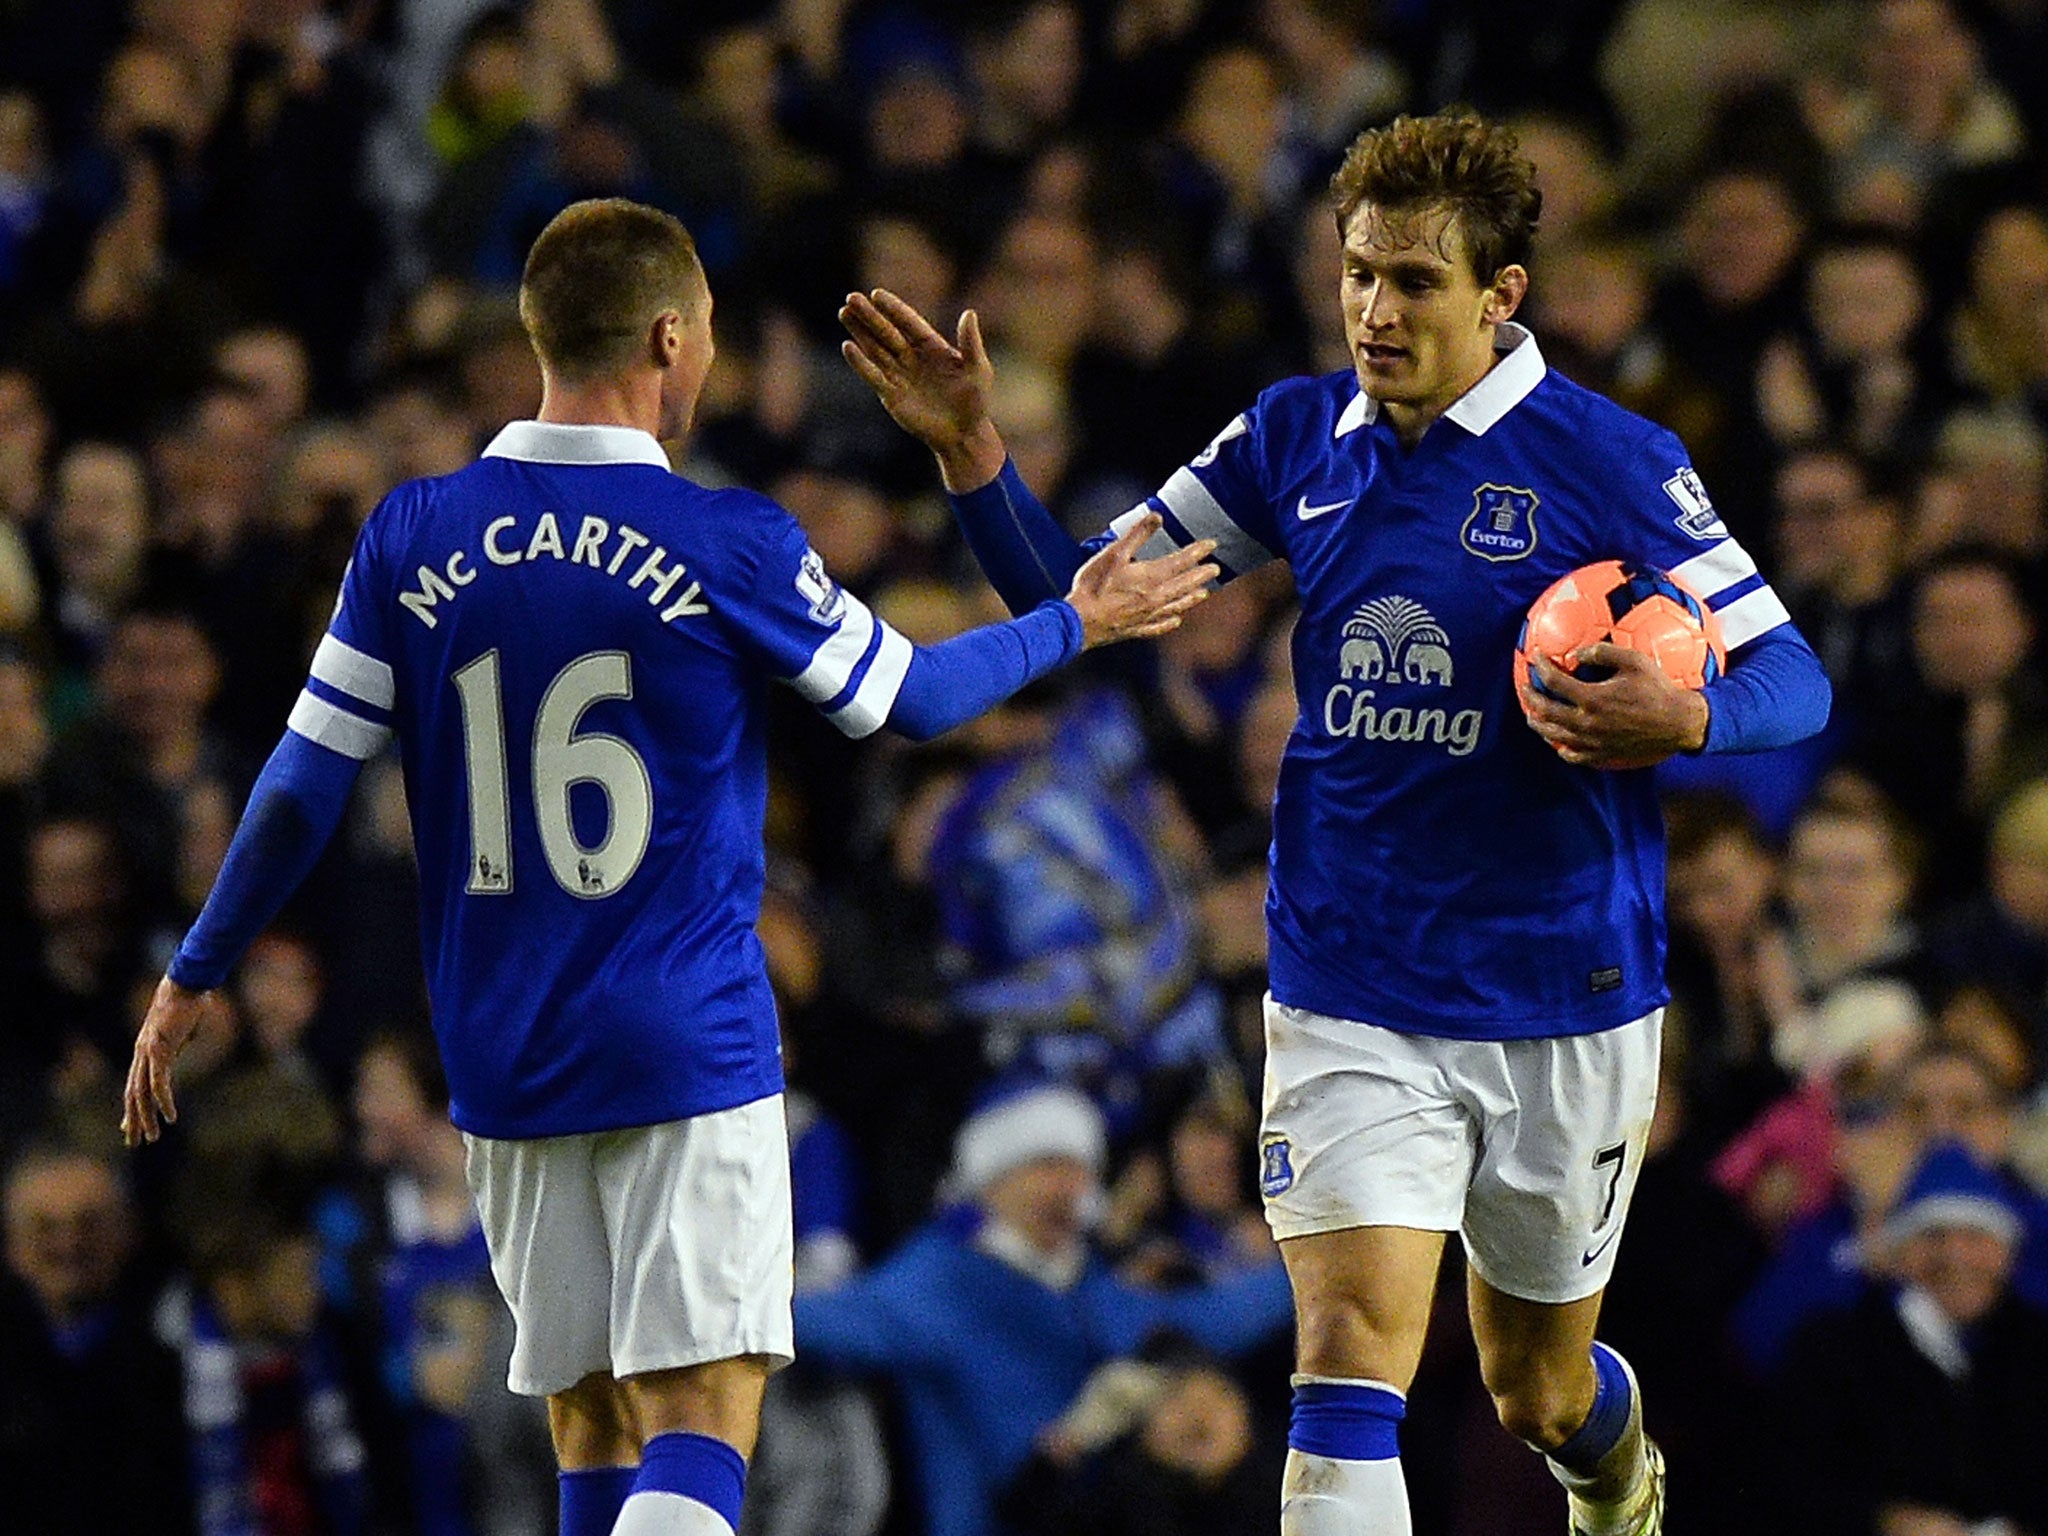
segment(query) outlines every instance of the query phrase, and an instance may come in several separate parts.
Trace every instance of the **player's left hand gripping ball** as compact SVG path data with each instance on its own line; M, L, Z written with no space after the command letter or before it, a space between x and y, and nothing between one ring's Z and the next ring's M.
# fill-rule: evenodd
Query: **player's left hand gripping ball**
M1611 769L1643 767L1703 744L1708 711L1699 691L1723 674L1727 654L1718 618L1699 595L1668 573L1630 562L1608 559L1575 570L1552 585L1531 606L1513 657L1517 693L1530 724L1570 763Z

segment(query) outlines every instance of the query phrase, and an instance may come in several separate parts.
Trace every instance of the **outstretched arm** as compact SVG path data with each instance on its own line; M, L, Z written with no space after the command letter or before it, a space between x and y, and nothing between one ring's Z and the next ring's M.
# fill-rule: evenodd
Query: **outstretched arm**
M1158 517L1147 517L1087 561L1075 575L1064 602L1047 602L1013 622L986 626L930 647L916 647L887 719L892 728L915 740L926 740L967 721L1089 648L1122 640L1157 636L1176 628L1188 611L1205 599L1217 567L1203 563L1213 546L1202 542L1155 561L1139 562L1136 554L1159 529Z
M1020 615L1065 592L1091 552L1065 530L1026 485L1010 460L988 410L994 374L972 309L962 314L954 340L950 342L910 305L885 289L849 295L839 315L849 334L841 352L898 423L933 451L970 550L1011 611Z
M172 1065L195 1033L217 989L248 946L305 878L337 828L362 764L359 758L323 746L294 730L287 730L259 777L211 893L160 982L136 1041L124 1096L123 1134L130 1146L159 1138L162 1123L177 1119L172 1084Z

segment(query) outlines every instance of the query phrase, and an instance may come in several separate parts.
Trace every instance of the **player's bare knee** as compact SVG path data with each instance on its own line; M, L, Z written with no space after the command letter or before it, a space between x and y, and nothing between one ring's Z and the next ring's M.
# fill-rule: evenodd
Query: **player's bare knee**
M1565 1443L1584 1420L1588 1406L1567 1382L1533 1371L1502 1382L1487 1382L1501 1427L1531 1447L1546 1453Z
M641 1373L623 1379L643 1438L679 1431L707 1435L734 1446L745 1457L751 1457L758 1432L761 1401L772 1365L766 1356L748 1355L683 1367Z
M583 1378L570 1388L547 1397L550 1427L560 1465L568 1470L631 1465L638 1461L641 1439L630 1405L619 1383L607 1373L597 1372Z
M1350 1296L1329 1293L1297 1305L1297 1369L1305 1375L1377 1380L1406 1391L1419 1357L1419 1342L1405 1338L1402 1330L1387 1327L1369 1308Z

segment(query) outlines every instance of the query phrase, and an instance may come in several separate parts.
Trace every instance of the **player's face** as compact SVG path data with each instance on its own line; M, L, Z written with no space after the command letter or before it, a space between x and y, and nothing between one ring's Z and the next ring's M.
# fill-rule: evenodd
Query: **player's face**
M1365 202L1352 214L1343 243L1341 298L1347 339L1361 386L1400 422L1405 415L1425 426L1480 380L1492 365L1494 328L1513 313L1527 282L1521 267L1509 266L1484 285L1472 273L1462 228L1448 209L1386 210Z

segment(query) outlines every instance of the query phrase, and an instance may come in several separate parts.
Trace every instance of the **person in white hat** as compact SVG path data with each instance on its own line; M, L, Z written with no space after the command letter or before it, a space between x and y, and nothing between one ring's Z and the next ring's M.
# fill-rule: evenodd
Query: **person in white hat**
M997 1529L995 1495L1027 1460L1037 1435L1065 1411L1098 1365L1133 1352L1154 1330L1171 1327L1210 1351L1236 1354L1282 1332L1290 1318L1290 1293L1279 1260L1218 1284L1165 1293L1143 1291L1116 1277L1087 1241L1107 1151L1101 1113L1087 1096L1065 1086L1034 1086L994 1099L971 1116L959 1133L946 1193L956 1202L879 1265L834 1291L797 1297L794 1314L799 1352L812 1364L888 1375L900 1393L929 1536L988 1536Z
M1766 1401L1766 1421L1757 1443L1772 1448L1776 1488L1751 1489L1753 1507L1774 1512L1772 1527L1814 1536L1880 1531L1901 1536L2007 1536L2048 1529L2048 1482L2039 1475L2039 1450L2048 1440L2048 1312L2015 1293L2013 1279L2023 1226L1996 1173L1959 1141L1937 1141L1923 1155L1863 1255L1876 1281L1852 1307L1822 1313L1800 1330Z

